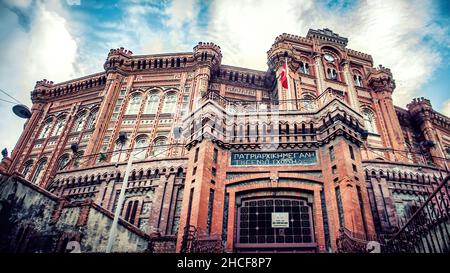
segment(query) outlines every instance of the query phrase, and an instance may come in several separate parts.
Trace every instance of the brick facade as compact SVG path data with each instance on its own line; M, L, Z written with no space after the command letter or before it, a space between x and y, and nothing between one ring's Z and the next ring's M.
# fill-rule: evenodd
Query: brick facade
M9 173L17 173L38 186L70 201L93 200L94 204L109 211L114 210L123 180L128 157L135 156L121 216L126 221L152 236L158 249L171 245L181 252L185 225L194 226L198 240L222 240L225 251L335 251L339 229L343 227L366 238L390 232L400 225L399 219L406 216L415 199L423 197L442 178L448 167L450 139L450 119L432 109L430 101L423 98L416 99L404 109L395 106L391 98L396 84L389 69L382 66L374 67L371 55L347 49L347 39L329 30L309 30L306 38L282 33L267 52L268 70L262 71L223 65L220 47L212 43L199 43L191 52L170 54L136 55L123 48L110 50L101 73L57 84L47 80L39 81L32 93L32 114L10 158L4 158L1 167ZM290 228L250 227L242 233L250 232L248 245L241 242L237 230L245 229L238 218L244 205L267 214L271 209L250 205L279 203L278 199L288 200L283 203L293 216L297 202L303 205L299 217L311 217L313 223L292 219ZM315 154L311 162L277 164L255 161L250 164L235 164L231 159L249 152L281 156ZM285 63L288 68L288 89L283 88L279 80L281 68ZM123 146L116 141L121 133L126 133L128 140ZM259 219L259 214L250 214L251 219ZM78 220L84 224L86 215Z

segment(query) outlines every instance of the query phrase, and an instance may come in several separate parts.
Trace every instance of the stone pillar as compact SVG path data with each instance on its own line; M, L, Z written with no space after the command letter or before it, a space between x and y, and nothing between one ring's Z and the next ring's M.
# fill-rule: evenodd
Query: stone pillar
M349 98L350 100L351 106L356 112L360 112L360 106L359 104L357 91L355 88L354 83L351 72L350 73L349 62L345 59L342 63L343 69L343 73L345 81L348 87Z

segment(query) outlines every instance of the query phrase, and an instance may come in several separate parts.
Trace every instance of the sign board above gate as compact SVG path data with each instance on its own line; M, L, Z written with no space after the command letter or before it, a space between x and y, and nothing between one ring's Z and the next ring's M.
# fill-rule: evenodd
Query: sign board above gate
M317 163L317 157L315 151L291 151L287 152L231 152L231 166L267 166L290 165L311 165Z
M289 228L289 213L285 212L274 212L270 215L272 216L272 228Z

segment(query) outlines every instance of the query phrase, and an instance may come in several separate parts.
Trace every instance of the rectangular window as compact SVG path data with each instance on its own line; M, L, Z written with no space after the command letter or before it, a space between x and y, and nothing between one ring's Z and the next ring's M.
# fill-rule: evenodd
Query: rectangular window
M356 186L359 202L360 209L363 223L364 231L367 240L367 225L364 210L364 206L362 198L361 190L359 186Z
M337 172L337 167L338 166L334 165L332 167L332 174L336 174Z
M215 181L213 180L211 180L211 184L215 184Z
M212 175L215 176L216 176L217 173L216 168L213 167L212 170Z
M182 202L183 198L183 192L184 188L182 187L181 186L178 190L176 200L174 211L174 217L172 227L172 234L176 234L178 230L179 226L180 215Z
M192 174L193 176L196 175L197 167L194 167L193 170Z
M217 163L218 157L218 151L215 147L214 149L213 154L213 162L216 163Z
M189 198L188 209L186 222L186 226L189 226L190 224L190 219L192 207L193 198L194 192L194 188L191 188Z
M335 157L334 151L334 147L332 146L330 147L329 148L329 152L330 160L333 161L334 161Z
M353 171L356 172L357 172L357 168L355 164L352 164Z
M355 160L354 151L352 146L350 144L349 146L349 150L351 159L354 160Z
M337 203L339 218L339 223L340 227L343 227L345 225L344 218L344 214L342 202L340 189L341 188L337 187L335 189Z
M194 163L198 161L199 148L196 148L195 153L194 159Z
M211 234L212 218L213 211L214 199L214 190L212 189L210 189L209 199L208 210L207 227L207 231L209 236Z
M327 250L330 250L331 248L331 240L330 236L328 218L326 204L326 200L324 191L323 189L320 193L321 201L322 214L323 220L324 232L325 238L325 242Z

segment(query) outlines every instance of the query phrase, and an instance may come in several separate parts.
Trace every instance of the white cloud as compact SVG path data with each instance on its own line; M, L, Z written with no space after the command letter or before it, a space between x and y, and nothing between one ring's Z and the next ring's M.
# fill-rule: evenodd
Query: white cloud
M442 113L447 116L450 117L450 99L448 100L445 102L444 102L442 110Z
M66 3L69 5L79 5L81 4L81 0L66 0Z
M30 19L30 28L27 33L19 24L17 15L9 10L1 7L3 16L0 23L15 31L7 32L0 42L2 49L0 56L2 63L0 67L0 87L9 92L16 98L31 107L30 94L36 81L45 78L56 82L67 80L74 76L74 64L76 59L77 45L69 32L66 20L55 11L55 6L50 7L44 3L38 2ZM20 135L24 121L13 115L10 104L0 103L0 114L2 118L0 122L0 132L2 132L2 139L1 146L6 146L11 152Z

